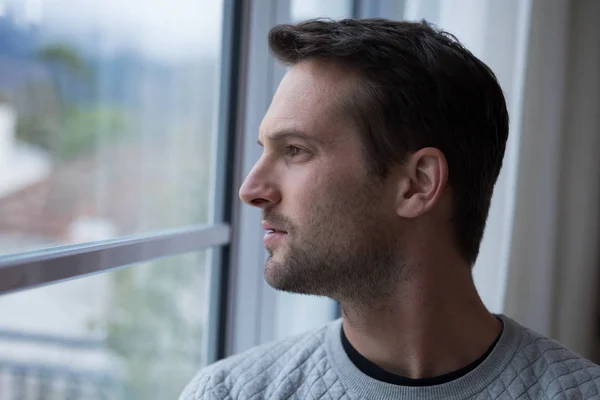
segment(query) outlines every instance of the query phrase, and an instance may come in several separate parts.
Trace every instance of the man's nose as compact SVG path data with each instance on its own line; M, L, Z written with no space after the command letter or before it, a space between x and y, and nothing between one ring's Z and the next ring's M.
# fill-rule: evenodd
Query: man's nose
M262 171L255 166L255 167L246 178L239 190L239 198L245 203L249 205L263 209L278 203L281 201L281 195L275 184L268 179Z

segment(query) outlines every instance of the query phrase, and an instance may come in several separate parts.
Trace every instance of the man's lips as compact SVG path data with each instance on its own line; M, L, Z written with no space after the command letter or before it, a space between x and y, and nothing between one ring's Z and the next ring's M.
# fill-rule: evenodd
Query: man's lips
M272 248L281 242L287 236L287 232L267 222L263 222L262 227L267 231L264 237L263 241L264 245L268 248Z
M286 233L288 232L275 226L267 222L262 222L262 228L267 231L269 232L278 233Z

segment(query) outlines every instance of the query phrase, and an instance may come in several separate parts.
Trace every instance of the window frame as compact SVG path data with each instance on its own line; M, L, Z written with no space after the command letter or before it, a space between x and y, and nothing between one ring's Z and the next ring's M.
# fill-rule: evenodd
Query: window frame
M38 287L71 279L109 271L128 265L202 250L227 244L230 238L230 226L222 223L207 227L193 227L176 229L147 234L116 238L99 242L54 247L27 252L11 254L0 257L0 295Z

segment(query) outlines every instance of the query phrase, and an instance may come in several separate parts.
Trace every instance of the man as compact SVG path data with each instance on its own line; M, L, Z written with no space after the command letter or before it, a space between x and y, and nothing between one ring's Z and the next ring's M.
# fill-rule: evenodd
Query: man
M424 23L395 22L384 20L344 20L340 21L311 21L272 28L268 44L278 59L291 66L280 85L261 126L258 140L265 150L240 189L241 200L262 210L266 250L265 278L274 288L290 292L328 296L341 302L343 318L309 334L260 347L222 361L202 370L185 391L181 399L577 399L600 398L600 368L510 319L487 311L474 286L471 270L477 256L496 179L500 171L508 134L508 116L502 91L492 71L451 36Z

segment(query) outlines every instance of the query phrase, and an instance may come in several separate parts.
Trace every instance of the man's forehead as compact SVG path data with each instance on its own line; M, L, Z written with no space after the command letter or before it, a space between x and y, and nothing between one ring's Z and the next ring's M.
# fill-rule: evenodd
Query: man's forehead
M354 85L356 74L348 69L331 62L309 59L291 66L283 78L276 92L273 100L279 100L280 96L285 98L287 94L295 94L302 97L297 100L306 100L310 101L319 100L323 100L330 103L338 99L341 94L349 94L351 89ZM322 106L325 104L318 104Z
M343 96L348 94L351 84L350 79L354 79L352 75L347 72L340 71L340 68L330 63L307 60L292 66L281 82L260 127L259 140L263 141L263 135L269 135L283 131L297 131L312 135L319 136L336 129L332 129L335 125L339 125L340 121L344 117L342 107Z

